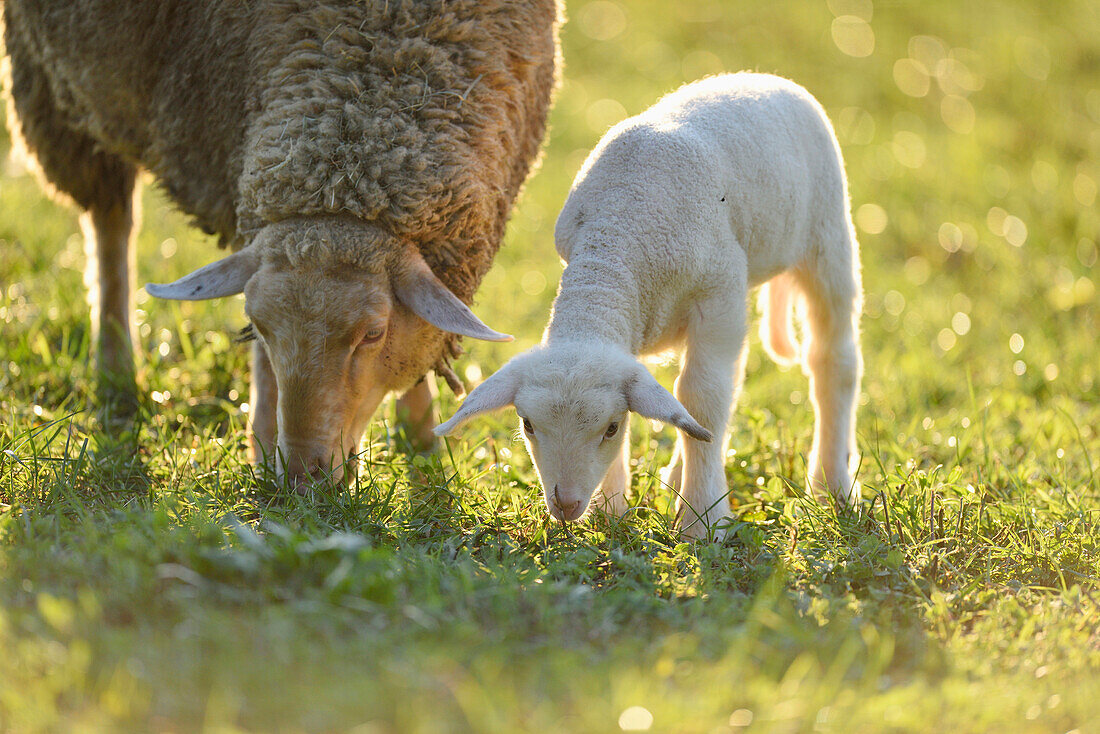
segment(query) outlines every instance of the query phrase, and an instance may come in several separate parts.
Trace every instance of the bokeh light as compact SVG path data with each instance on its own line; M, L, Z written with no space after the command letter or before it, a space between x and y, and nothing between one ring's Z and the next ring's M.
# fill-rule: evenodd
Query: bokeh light
M632 706L622 711L618 719L618 724L621 730L626 731L647 731L652 727L653 721L653 715L645 707L639 706Z
M861 18L853 15L844 15L834 19L831 25L831 35L836 46L842 53L858 58L869 57L875 50L875 36L870 24Z
M623 8L620 4L606 0L595 0L584 5L578 14L576 20L582 32L590 38L600 41L611 41L623 33L627 26L627 17Z

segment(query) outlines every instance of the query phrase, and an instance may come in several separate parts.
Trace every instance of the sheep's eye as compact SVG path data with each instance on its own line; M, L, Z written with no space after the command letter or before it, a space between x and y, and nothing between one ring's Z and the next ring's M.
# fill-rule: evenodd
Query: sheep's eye
M365 334L360 343L360 345L368 345L376 343L382 338L385 332L385 329L381 327L376 327L371 329Z
M530 435L533 435L534 431L533 425L531 423L527 418L523 418L522 421L523 427L525 432Z
M619 428L619 422L612 422L608 427L604 434L604 438L607 439L611 438L616 435Z

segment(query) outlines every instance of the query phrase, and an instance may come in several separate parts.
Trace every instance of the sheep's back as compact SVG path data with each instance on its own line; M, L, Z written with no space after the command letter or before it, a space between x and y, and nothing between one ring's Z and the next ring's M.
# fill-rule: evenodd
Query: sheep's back
M417 244L434 271L462 299L469 303L500 245L508 212L537 154L555 79L557 8L553 0L508 1L460 0L450 2L322 3L288 0L266 3L262 31L272 50L260 63L259 110L247 133L238 214L244 234L272 222L299 215L350 214ZM354 262L361 256L362 243L348 243L347 261Z
M468 303L499 248L508 212L538 152L555 81L558 11L556 0L376 0L253 0L220 0L137 2L126 0L4 0L7 43L40 72L57 115L68 128L94 139L103 150L150 170L179 205L205 229L238 246L262 225L295 216L350 214L417 244L436 273Z
M93 139L99 149L151 171L184 211L192 215L203 228L230 240L236 232L236 190L241 168L241 144L248 114L253 65L248 62L254 27L252 5L234 0L207 0L203 2L127 2L123 0L7 0L3 3L5 51L12 60L12 74L40 92L34 109L21 120L23 136L34 153L60 135L81 135Z

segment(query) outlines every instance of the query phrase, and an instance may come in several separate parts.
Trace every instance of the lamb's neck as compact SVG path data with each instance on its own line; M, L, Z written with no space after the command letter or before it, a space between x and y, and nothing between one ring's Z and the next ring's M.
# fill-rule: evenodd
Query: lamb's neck
M600 257L576 255L564 271L550 322L543 341L548 344L566 342L588 341L618 345L631 354L636 354L640 346L641 331L635 281L632 274L622 261L602 253Z

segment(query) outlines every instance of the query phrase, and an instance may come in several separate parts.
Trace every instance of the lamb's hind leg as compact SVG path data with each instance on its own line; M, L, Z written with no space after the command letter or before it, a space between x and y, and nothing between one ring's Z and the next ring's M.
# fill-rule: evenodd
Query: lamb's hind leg
M802 270L796 276L806 299L807 339L804 368L809 376L815 415L815 429L809 464L809 485L815 495L828 491L841 505L852 507L859 505L861 490L851 473L857 454L855 435L855 413L862 369L862 362L858 340L858 323L861 299L858 268L853 266L854 244L848 248L849 255L823 258L818 270Z
M713 435L712 442L701 442L681 432L678 438L683 457L682 480L677 511L683 534L693 538L717 537L716 526L729 515L728 492L724 468L724 457L729 417L741 383L746 332L747 287L742 283L721 298L699 304L690 320L682 370L675 387L675 395L695 419Z

